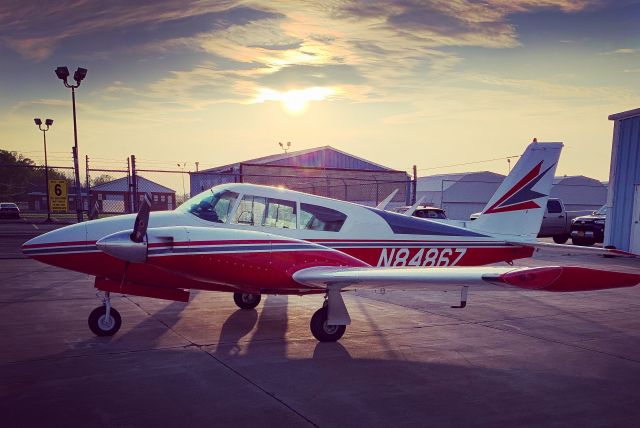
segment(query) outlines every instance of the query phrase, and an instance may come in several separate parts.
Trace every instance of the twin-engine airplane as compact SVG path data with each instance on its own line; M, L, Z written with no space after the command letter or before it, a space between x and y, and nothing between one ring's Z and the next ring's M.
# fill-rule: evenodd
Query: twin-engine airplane
M574 267L550 267L527 268L478 266L530 257L537 246L568 247L560 245L538 243L535 238L540 227L562 144L533 142L528 148L477 219L467 225L422 219L346 202L283 189L247 184L226 184L214 187L187 201L174 211L150 213L146 202L136 216L126 215L96 220L65 227L34 238L23 245L23 253L42 262L95 276L95 287L104 292L103 304L90 313L89 328L98 336L114 335L121 327L121 317L110 301L111 292L188 302L190 289L232 292L239 308L252 309L258 305L262 294L325 294L325 303L310 319L311 332L319 341L337 341L351 321L340 292L346 289L402 286L426 289L441 284L463 285L460 308L465 306L467 286L490 283L546 291L582 291L631 286L640 283L640 275ZM582 251L623 254L614 250L582 248Z

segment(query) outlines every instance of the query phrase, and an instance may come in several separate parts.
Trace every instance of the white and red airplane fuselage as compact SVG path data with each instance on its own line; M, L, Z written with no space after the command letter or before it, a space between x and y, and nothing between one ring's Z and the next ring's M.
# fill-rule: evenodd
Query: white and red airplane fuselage
M530 257L536 247L554 245L534 241L539 230L562 144L534 142L528 146L524 154L487 204L482 215L470 224L418 218L351 203L274 187L232 183L216 186L187 201L174 211L149 213L149 203L145 200L138 214L106 218L68 226L36 237L23 245L23 253L42 262L95 276L95 287L105 292L104 305L95 309L89 317L89 326L96 335L112 335L120 329L120 314L110 306L110 292L184 301L189 300L189 289L232 292L237 305L244 309L255 308L262 294L326 294L325 304L312 317L310 327L315 337L323 341L339 340L351 320L340 293L344 288L390 286L429 288L436 284L464 285L460 308L466 303L466 285L492 283L552 291L579 291L636 285L640 280L640 275L555 266L540 268L484 267L480 266ZM611 253L616 250L594 250Z

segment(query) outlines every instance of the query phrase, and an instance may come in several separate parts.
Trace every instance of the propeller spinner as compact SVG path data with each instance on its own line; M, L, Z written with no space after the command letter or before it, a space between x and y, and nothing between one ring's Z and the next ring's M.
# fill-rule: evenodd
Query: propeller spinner
M147 247L146 236L150 213L150 203L145 194L145 196L135 220L133 232L125 231L118 232L104 237L96 242L98 249L112 256L127 262L144 263L147 258Z

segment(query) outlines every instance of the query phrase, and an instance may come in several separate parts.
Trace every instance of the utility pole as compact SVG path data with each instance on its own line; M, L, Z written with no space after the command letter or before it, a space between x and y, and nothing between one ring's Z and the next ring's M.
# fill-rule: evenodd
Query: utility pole
M411 205L415 204L415 203L417 199L417 166L413 164L413 184L411 200Z

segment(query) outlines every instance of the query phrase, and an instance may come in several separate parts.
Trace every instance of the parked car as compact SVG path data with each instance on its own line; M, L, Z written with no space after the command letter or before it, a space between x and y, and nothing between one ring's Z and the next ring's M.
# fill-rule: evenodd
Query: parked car
M441 208L429 206L418 206L412 215L415 217L421 218L441 220L446 220L447 218L445 211ZM407 211L411 206L402 206L391 209L391 211L399 213L403 213Z
M0 203L0 218L20 218L20 211L18 207L15 203Z
M552 237L554 241L559 244L565 244L571 235L571 228L573 219L586 213L583 211L566 211L564 205L560 199L554 198L549 198L546 207L538 237ZM481 213L475 213L470 215L470 220L474 220L478 218Z
M596 243L602 243L604 240L604 231L607 211L607 207L603 206L599 210L593 211L591 215L576 217L572 222L570 232L573 244L584 246L590 246Z

